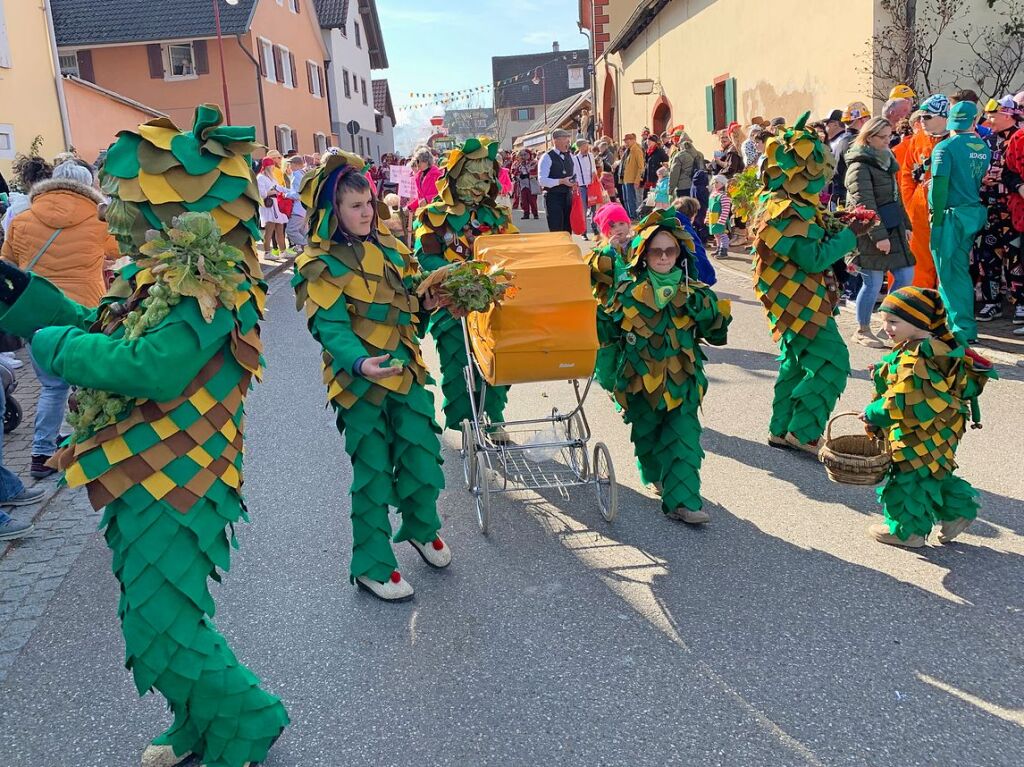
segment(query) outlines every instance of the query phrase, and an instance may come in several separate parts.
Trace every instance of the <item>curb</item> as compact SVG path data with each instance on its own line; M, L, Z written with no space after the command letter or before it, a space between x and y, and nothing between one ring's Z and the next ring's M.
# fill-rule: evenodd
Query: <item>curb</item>
M34 524L40 519L61 492L67 488L54 481L52 490L45 495L30 520ZM293 256L281 262L269 266L264 274L264 280L269 283L270 279L294 265L295 257ZM0 559L6 556L9 551L25 539L14 539L0 542Z
M980 354L997 363L1011 367L1024 367L1024 355L1015 354L991 348L982 344L977 344L971 347ZM727 262L716 259L711 259L712 264L717 268L721 268L735 275L742 277L749 277L749 271L744 271ZM840 312L854 314L854 306L847 304L839 306ZM729 253L734 254L734 250Z

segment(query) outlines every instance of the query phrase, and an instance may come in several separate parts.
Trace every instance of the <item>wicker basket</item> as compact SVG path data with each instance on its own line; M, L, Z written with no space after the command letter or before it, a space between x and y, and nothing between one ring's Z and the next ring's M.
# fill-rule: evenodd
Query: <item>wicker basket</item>
M849 417L859 418L859 413L845 412L832 417L827 425L824 444L819 453L819 459L825 466L829 480L839 483L858 485L877 485L883 480L891 463L891 456L888 451L886 441L863 434L847 435L832 437L831 432L833 423L840 418Z

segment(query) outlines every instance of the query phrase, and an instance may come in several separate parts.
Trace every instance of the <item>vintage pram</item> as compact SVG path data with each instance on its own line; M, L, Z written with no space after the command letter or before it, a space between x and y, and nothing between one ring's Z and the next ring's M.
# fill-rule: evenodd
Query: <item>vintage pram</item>
M474 258L515 273L516 296L486 312L474 313L462 321L469 364L464 369L473 418L462 423L461 455L466 486L473 496L480 530L485 534L489 531L492 492L559 489L590 484L595 487L599 508L605 520L612 522L619 511L613 462L606 444L599 442L588 448L592 433L583 407L592 385L597 350L596 305L590 286L589 268L584 262L579 248L566 233L483 235L474 242ZM484 409L488 387L562 380L570 382L577 406L564 414L556 407L540 418L490 423ZM536 459L538 455L560 455L561 461Z

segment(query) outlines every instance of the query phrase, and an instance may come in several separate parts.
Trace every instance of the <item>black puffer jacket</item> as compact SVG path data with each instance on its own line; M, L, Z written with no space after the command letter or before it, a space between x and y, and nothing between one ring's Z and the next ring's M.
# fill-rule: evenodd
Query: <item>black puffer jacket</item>
M882 207L888 205L899 223L895 228L887 230L880 220L872 230L858 238L857 251L849 260L863 270L882 271L913 265L915 260L908 244L907 234L910 228L910 222L902 203L896 178L898 167L896 159L890 150L879 151L871 147L854 144L845 155L847 200L850 206L861 205L878 213ZM890 242L889 254L882 253L875 244L886 239Z

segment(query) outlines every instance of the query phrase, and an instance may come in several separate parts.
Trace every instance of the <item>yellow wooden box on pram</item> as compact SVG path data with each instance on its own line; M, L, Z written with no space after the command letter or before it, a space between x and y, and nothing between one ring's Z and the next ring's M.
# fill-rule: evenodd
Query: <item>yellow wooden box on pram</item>
M483 377L490 386L554 380L584 379L593 375L598 347L596 324L597 304L591 289L590 272L579 248L568 233L482 235L475 240L473 257L514 273L515 296L485 312L469 314L467 324L472 350Z

